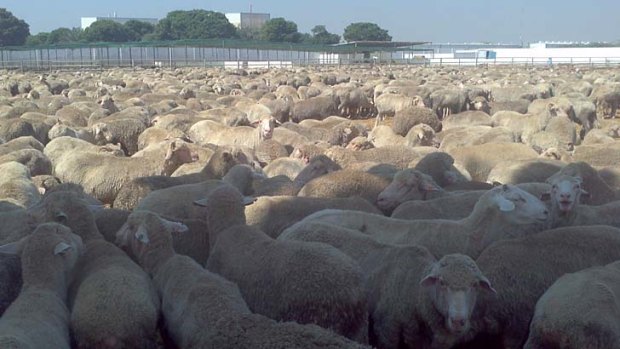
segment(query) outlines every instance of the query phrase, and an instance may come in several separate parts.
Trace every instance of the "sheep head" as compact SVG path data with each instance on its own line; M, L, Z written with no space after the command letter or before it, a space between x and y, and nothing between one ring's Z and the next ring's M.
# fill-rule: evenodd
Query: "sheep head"
M533 195L528 192L513 185L505 184L491 189L480 198L476 206L483 205L490 205L490 208L502 215L507 222L520 225L539 223L545 222L548 218L549 214L546 205ZM477 206L473 209L477 212Z
M405 169L396 173L392 181L378 196L377 201L377 205L381 210L390 211L394 209L399 205L404 202L412 200L425 200L428 192L443 190L434 181L431 177L415 169Z
M452 333L457 335L466 333L470 327L470 319L476 304L477 297L480 290L496 293L489 280L485 277L476 264L470 257L460 254L445 255L444 257L430 266L429 270L419 283L429 295L434 307L444 318L446 328Z
M580 204L580 199L582 195L589 196L589 193L582 188L583 181L581 177L568 175L560 175L556 176L553 176L546 181L552 185L551 191L547 193L543 193L541 199L546 200L551 200L551 206L553 210L558 212L563 215L568 214L574 210L576 206Z

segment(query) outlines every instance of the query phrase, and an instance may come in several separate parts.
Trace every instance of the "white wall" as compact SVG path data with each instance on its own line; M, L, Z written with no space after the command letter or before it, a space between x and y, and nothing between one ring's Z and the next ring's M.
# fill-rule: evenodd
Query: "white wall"
M534 48L512 49L489 49L497 52L497 58L620 58L620 47L608 47L603 48Z

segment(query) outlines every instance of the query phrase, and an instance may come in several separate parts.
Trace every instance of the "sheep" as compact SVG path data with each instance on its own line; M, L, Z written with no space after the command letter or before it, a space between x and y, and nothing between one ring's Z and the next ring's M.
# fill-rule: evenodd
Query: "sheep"
M209 120L201 121L194 124L187 133L192 140L199 144L204 144L209 143L217 145L246 146L252 149L256 148L263 140L271 139L277 123L274 117L259 120L256 127L242 126L230 127L219 124ZM207 131L203 132L206 127ZM209 125L209 127L204 126Z
M295 225L288 229L277 239L327 243L337 248L357 261L366 275L367 281L366 285L369 303L372 344L382 348L395 348L401 346L409 348L426 347L434 347L441 343L443 347L450 347L469 326L470 310L475 307L476 294L480 291L495 292L487 278L482 274L472 259L463 255L455 254L444 256L438 261L427 249L420 246L398 246L379 243L370 237L355 231L319 222L313 222L309 224Z
M446 187L454 184L471 180L469 174L455 166L454 162L454 158L447 153L443 152L435 152L428 154L416 161L417 160L412 161L408 166L431 176L438 185L442 187Z
M316 178L335 171L341 170L340 166L324 155L320 155L312 158L292 180L285 176L278 176L256 180L253 184L254 191L256 196L297 195L306 184Z
M429 126L425 124L419 124L412 127L406 135L404 141L404 145L411 147L423 146L426 147L434 147L438 148L440 146L440 142L436 136L435 131Z
M44 175L48 175L52 173L52 164L49 158L40 151L35 149L20 149L7 154L0 156L0 164L12 161L18 162L28 167L29 171L32 176Z
M322 95L322 96L313 97L295 102L291 111L290 117L293 122L299 122L306 119L316 119L321 120L329 116L338 114L338 106L339 104L338 99L335 95L333 96Z
M512 160L512 161L534 159L539 156L535 151L525 144L507 143L499 143L495 144L487 143L486 144L474 145L455 149L450 152L456 162L460 163L472 175L472 180L486 182L489 173L495 165L501 161Z
M364 212L380 214L380 211L376 207L366 200L358 197L338 198L322 198L290 196L264 196L258 197L255 202L247 206L245 210L248 225L257 227L268 235L274 238L280 235L284 229L307 216L318 211L331 208L332 209L354 210Z
M361 162L370 162L368 161L381 162L387 164L391 164L399 168L404 169L412 161L420 158L429 153L438 151L433 147L419 147L413 148L402 145L400 146L389 146L373 148L361 151L355 151L336 147L332 147L324 151L324 154L346 169L355 164Z
M405 138L401 136L396 134L389 126L383 125L378 125L372 129L372 130L368 135L368 139L375 147L379 147L393 145L405 145Z
M142 121L132 118L126 118L128 119L102 120L92 126L92 132L94 136L96 144L101 145L108 143L119 144L126 155L130 156L138 151L138 136L148 127Z
M547 178L559 171L567 164L557 160L540 158L533 160L526 160L518 161L510 160L498 163L489 173L487 177L487 182L492 183L509 183L514 184L534 182L545 182Z
M165 154L158 152L153 152L140 157L128 157L130 158L108 156L86 152L82 153L67 154L55 167L55 174L62 182L73 182L81 184L86 192L105 203L113 203L122 186L126 183L136 178L152 175L163 175L168 176L182 164L194 161L190 149L184 144L177 141L168 142Z
M618 306L616 300L618 296L620 281L618 277L620 270L620 262L615 262L604 266L599 266L590 268L574 273L565 274L553 283L538 300L530 326L529 335L523 348L530 349L549 347L559 347L571 349L584 348L599 349L620 347L620 329L617 325L620 321Z
M10 211L0 211L0 230L0 244L16 241L29 234L37 227L37 220L27 211L19 206L17 208L13 207Z
M2 178L0 178L0 200L10 200L14 203L22 207L26 208L34 204L40 200L40 195L38 190L31 179L30 173L27 167L17 162L8 162L6 163L0 164L0 173L2 173Z
M18 150L25 149L35 149L43 152L45 146L42 143L31 136L27 136L25 137L19 137L9 141L3 142L5 143L0 144L0 156L5 155Z
M354 261L333 247L322 244L311 244L296 242L286 242L274 240L257 228L246 225L242 195L231 186L223 186L212 191L207 198L195 203L206 206L207 215L206 219L210 229L210 242L211 250L206 267L209 271L215 272L236 283L252 311L265 315L273 319L286 321L293 320L301 324L313 323L365 344L368 340L368 312L365 296L361 271ZM284 270L280 266L287 266Z
M476 261L480 269L497 290L497 295L493 297L482 295L473 311L471 331L468 337L475 338L471 347L485 347L475 341L483 338L497 340L502 347L510 349L521 348L527 337L528 325L533 314L536 302L553 283L564 274L578 271L589 267L607 264L620 259L620 229L607 226L581 226L559 228L520 238L496 242L483 251Z
M431 109L418 106L408 107L395 113L392 125L392 130L397 134L405 137L411 128L419 124L425 124L432 128L436 132L440 132L442 129L442 124L435 113Z
M582 198L582 204L597 206L618 200L618 196L612 187L611 187L602 179L598 173L592 166L585 162L580 161L568 164L565 166L555 174L548 178L547 181L551 182L554 177L564 175L580 177L583 181L581 187L591 195L587 197Z
M155 343L159 305L157 294L147 274L122 251L113 244L105 240L98 230L92 213L88 205L73 192L58 191L47 194L42 201L28 210L41 222L59 222L68 227L84 241L85 252L78 262L78 267L75 272L75 277L69 288L69 306L71 310L71 326L77 347L153 347Z
M73 271L84 249L81 239L68 228L58 224L51 223L39 225L33 234L13 244L0 246L0 252L20 255L22 260L23 287L19 295L8 308L0 319L0 346L7 348L70 348L69 323L69 311L66 304L68 284L70 283Z
M65 156L75 153L76 151L94 153L103 155L120 156L124 156L123 151L118 147L112 145L98 146L77 138L62 136L64 137L59 137L52 140L46 145L43 151L44 155L51 161L53 166L57 165Z
M268 177L274 177L279 175L283 175L292 180L294 179L305 166L306 164L300 159L282 157L274 160L268 164L262 169L264 174Z
M187 228L181 224L163 219L155 214L143 211L135 211L129 218L126 226L117 233L117 243L130 250L140 265L150 274L162 300L162 312L167 333L179 348L261 348L363 348L361 346L313 325L300 325L292 322L280 323L260 315L251 313L238 288L235 284L216 274L202 268L199 264L187 257L177 254L173 248L171 234L177 232L183 233Z
M620 158L618 154L620 147L615 143L603 144L583 145L576 147L573 153L573 159L578 162L581 161L586 162L592 166L604 167L607 166L614 166L620 162Z
M474 110L470 111L465 111L455 114L450 115L442 120L442 130L446 130L460 127L479 126L492 126L493 122L491 117L487 114L481 111Z
M472 126L470 127L459 127L446 130L437 135L440 140L440 150L451 153L455 150L466 146L479 145L490 143L517 143L518 137L514 130L506 127Z
M374 237L380 242L398 244L418 244L428 248L434 256L439 257L453 253L463 253L475 257L487 246L495 241L533 234L542 230L549 216L546 206L534 196L523 190L511 185L503 185L487 191L480 197L469 216L457 221L445 220L417 220L411 221L385 217L380 215L344 210L325 210L317 212L304 218L306 222L318 220L360 231Z
M149 193L155 190L167 188L176 185L197 183L203 181L211 179L221 179L234 165L242 163L248 163L248 160L241 150L224 147L218 147L199 173L194 173L176 177L158 176L150 176L134 178L122 185L113 203L112 207L128 210L132 210L138 203L143 198Z
M303 197L338 198L343 198L357 196L365 199L372 203L376 203L378 195L388 186L389 182L387 179L363 171L349 170L337 170L318 177L311 180L303 186L297 195Z
M429 176L415 169L404 169L396 173L391 183L387 186L378 194L376 202L378 207L385 213L390 213L397 207L404 202L414 200L428 200L438 196L446 195L442 188Z
M17 297L22 287L22 281L21 260L19 256L0 252L0 317Z

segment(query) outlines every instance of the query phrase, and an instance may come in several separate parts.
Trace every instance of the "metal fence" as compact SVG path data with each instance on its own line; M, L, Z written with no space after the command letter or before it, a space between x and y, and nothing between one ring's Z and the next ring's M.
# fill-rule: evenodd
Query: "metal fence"
M356 48L347 48L348 52L331 47L332 51L316 51L324 47L306 47L281 44L279 50L260 47L234 47L230 45L221 45L225 47L181 46L100 45L87 47L55 47L8 49L0 49L0 69L45 70L84 69L101 69L115 67L200 67L217 66L229 68L276 67L286 67L312 65L396 64L425 65L477 66L496 65L538 65L567 64L596 66L620 64L620 57L594 58L574 58L569 57L559 58L535 58L530 57L486 59L466 58L433 58L432 52L402 49L389 51L384 50L356 52Z

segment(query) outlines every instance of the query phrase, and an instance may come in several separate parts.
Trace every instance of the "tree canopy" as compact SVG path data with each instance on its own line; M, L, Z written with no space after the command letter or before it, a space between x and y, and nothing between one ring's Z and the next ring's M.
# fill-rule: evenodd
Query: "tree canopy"
M316 25L311 31L312 35L310 41L315 44L336 44L340 42L340 36L336 34L329 33L324 25Z
M113 42L127 42L130 38L130 34L126 27L119 23L109 20L98 20L85 29L83 36L86 41L91 42L98 42L102 41Z
M136 20L130 20L123 24L123 25L128 32L129 36L129 41L139 41L143 39L145 35L153 33L155 30L155 26L152 24L147 22Z
M392 37L388 33L388 31L381 28L375 23L363 22L359 22L357 23L353 23L346 27L343 34L343 38L348 42L353 41L391 41Z
M283 18L279 17L280 18L275 18L268 21L262 26L260 34L261 39L263 40L275 42L289 42L296 43L302 41L302 35L298 31L297 24L291 21L288 21Z
M47 37L47 41L44 43L51 44L68 43L77 42L81 40L83 32L80 28L75 28L71 29L62 27L54 30L49 33Z
M171 11L164 19L160 20L156 28L156 33L158 38L164 40L195 39L226 38L232 38L237 36L237 32L235 26L230 23L223 13L203 10L193 10L189 11Z
M23 20L17 18L9 11L5 8L0 8L0 46L10 46L23 45L30 34L29 29L29 25Z

